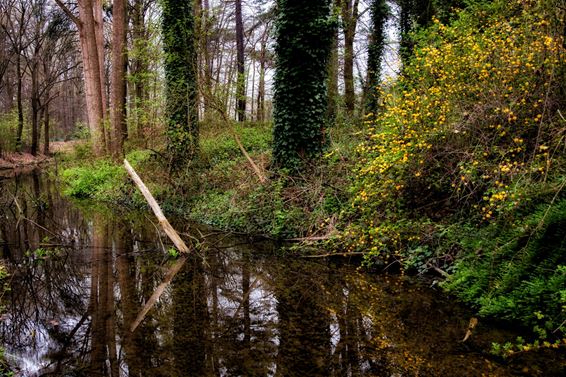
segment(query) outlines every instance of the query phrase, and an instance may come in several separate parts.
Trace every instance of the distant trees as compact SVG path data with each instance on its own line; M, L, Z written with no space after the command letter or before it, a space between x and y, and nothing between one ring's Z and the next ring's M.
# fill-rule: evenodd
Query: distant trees
M343 76L344 84L344 98L345 110L348 116L353 116L355 108L355 102L356 98L354 80L354 38L355 38L359 15L359 0L340 0L342 27L344 38Z
M318 154L327 140L324 129L336 120L355 119L373 96L369 93L379 80L379 66L384 44L383 33L368 26L368 11L385 1L361 0L328 0L311 2L260 0L254 2L210 0L189 1L117 0L106 2L99 0L55 0L56 5L47 0L7 0L0 4L0 115L9 118L14 137L0 142L14 150L29 148L37 153L41 139L47 151L51 133L70 135L75 124L86 116L94 154L122 156L124 140L130 137L133 145L166 145L173 162L189 159L197 154L199 121L203 127L214 124L215 118L222 114L233 120L269 121L276 114L274 159L282 167L292 160L308 159ZM372 11L373 16L384 19L372 23L383 28L385 14ZM273 31L277 17L277 44ZM414 24L414 11L407 20ZM421 0L399 0L413 4ZM273 112L273 100L278 100L277 108ZM274 73L277 53L278 71ZM366 70L366 50L369 66Z
M50 105L72 82L75 77L71 73L78 64L76 57L72 28L60 10L50 5L47 0L9 0L0 4L0 86L2 95L0 97L0 121L2 137L0 148L9 151L23 151L25 146L29 146L29 151L34 155L39 153L42 128L44 141L43 152L49 153L50 120L51 110ZM11 114L15 114L15 129L10 126L12 119ZM15 100L15 113L13 111Z
M245 121L246 104L246 100L247 92L246 94L245 71L244 48L244 30L242 14L242 0L235 0L235 12L237 59L237 82L236 86L237 112L238 121L242 122Z
M306 2L293 0L278 0L279 15L276 24L277 43L275 48L277 56L277 66L274 85L274 100L275 104L274 115L274 144L273 157L276 165L289 168L297 168L305 161L320 154L327 142L324 122L327 99L326 87L327 67L334 33L333 32L334 25L331 19L330 0L319 0Z
M195 40L195 25L193 11L193 0L164 0L163 4L162 27L165 57L166 105L168 148L172 166L182 165L195 156L198 151L199 143L198 117L197 108L197 60Z

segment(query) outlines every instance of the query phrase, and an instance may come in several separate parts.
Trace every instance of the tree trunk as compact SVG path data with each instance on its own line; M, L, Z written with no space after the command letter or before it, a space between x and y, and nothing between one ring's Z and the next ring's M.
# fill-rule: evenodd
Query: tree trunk
M50 151L50 134L49 136L50 130L50 120L49 107L49 103L46 103L44 109L44 145L43 154L45 155L49 155Z
M342 15L344 39L344 70L343 74L345 90L345 109L348 116L352 116L355 108L355 96L354 75L353 71L354 63L354 41L358 17L358 4L359 0L343 0L342 5Z
M147 71L147 64L145 60L146 47L144 19L145 17L144 0L136 0L134 4L132 21L133 27L133 43L135 51L135 57L132 63L132 72L134 88L133 113L135 121L134 122L137 134L137 138L141 141L145 140L143 129L144 118L142 114L144 110L146 95L146 79L143 73Z
M244 58L244 31L242 15L241 0L236 0L235 3L236 8L235 12L236 20L236 33L237 55L237 89L236 93L237 101L237 117L239 122L245 121L246 101L245 63Z
M258 88L257 105L257 121L261 122L265 121L265 74L266 70L267 48L267 44L269 33L270 28L266 28L261 42L260 61L260 67Z
M338 57L339 41L338 28L336 28L334 32L334 41L333 39L331 54L328 66L327 94L328 100L328 104L326 114L328 126L331 126L335 124L337 115L339 90L338 86L339 64L339 55Z
M116 160L120 160L123 156L123 145L126 135L126 118L125 107L126 93L125 81L127 63L126 54L126 0L114 0L113 9L113 31L112 54L112 84L111 99L112 103L111 116L112 129L114 134L113 155Z
M103 111L103 117L107 118L107 107L108 99L106 93L106 80L105 59L104 36L104 25L102 0L86 0L93 3L93 13L95 33L94 33L96 41L96 49L98 56L99 67L101 86L101 92Z
M197 104L198 97L196 84L197 74L197 59L194 32L193 0L165 0L163 5L162 25L165 55L166 105L168 145L167 145L171 159L171 168L179 169L189 161L197 156L199 147L198 111Z
M88 120L93 146L93 151L96 156L102 156L106 150L106 144L104 130L104 101L101 72L103 72L100 67L100 58L96 35L96 31L92 0L83 0L78 2L80 18L79 32L83 61L85 80L86 103Z
M17 53L16 58L16 66L17 84L16 101L17 103L18 121L16 139L16 151L21 153L22 147L22 140L24 120L23 117L22 91L22 83L23 79L21 69L21 57L19 53Z
M36 157L38 150L38 144L39 118L39 113L40 109L39 107L37 75L37 67L33 67L32 70L31 106L32 133L31 144L31 154Z

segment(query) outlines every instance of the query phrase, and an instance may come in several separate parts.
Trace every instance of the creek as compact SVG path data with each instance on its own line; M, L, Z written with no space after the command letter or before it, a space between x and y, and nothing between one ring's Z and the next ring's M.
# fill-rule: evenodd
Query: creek
M1 296L0 338L6 360L16 373L23 376L457 376L560 375L565 363L554 360L552 354L501 359L488 354L492 342L513 339L516 333L481 320L470 338L462 343L472 312L448 298L429 280L390 275L374 275L362 272L347 263L323 259L312 260L282 255L275 243L255 241L177 220L171 222L195 248L154 306L140 320L139 326L132 332L132 326L144 306L172 267L181 262L171 256L169 239L159 231L152 214L75 201L62 197L56 179L36 171L0 181L0 242L1 256L10 274L5 281L8 288Z

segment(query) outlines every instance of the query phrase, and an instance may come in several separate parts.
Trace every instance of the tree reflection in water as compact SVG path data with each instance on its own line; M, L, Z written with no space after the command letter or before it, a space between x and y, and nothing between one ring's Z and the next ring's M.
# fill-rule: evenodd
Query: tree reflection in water
M476 352L495 336L487 327L479 328L470 345L465 347L459 341L467 328L468 313L442 300L437 293L398 278L374 277L358 273L351 268L272 257L273 245L247 244L227 235L210 236L200 242L201 247L190 258L137 329L132 333L129 328L172 264L155 226L141 213L122 214L71 203L58 196L53 184L36 175L1 182L0 207L0 233L3 258L8 259L12 274L10 294L4 297L5 313L0 322L0 334L10 362L26 375L125 376L367 376L420 375L440 376L511 375L506 369Z

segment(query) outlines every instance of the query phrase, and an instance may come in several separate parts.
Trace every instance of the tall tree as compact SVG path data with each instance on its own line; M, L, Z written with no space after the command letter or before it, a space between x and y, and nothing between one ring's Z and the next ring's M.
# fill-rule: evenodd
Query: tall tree
M236 92L237 102L237 111L238 121L241 122L245 121L246 103L246 87L245 68L244 45L244 30L242 12L242 0L235 0L236 33L237 55L237 88Z
M168 121L167 133L168 137L168 148L171 159L172 168L180 167L196 156L199 146L199 139L197 104L197 69L196 65L197 61L194 30L193 0L164 0L162 21L163 37L165 54L166 106Z
M371 5L371 27L370 38L368 46L368 56L367 73L368 77L367 82L367 90L366 113L376 113L378 109L378 87L380 83L381 75L381 64L384 52L385 38L385 25L388 15L388 8L385 0L372 0Z
M336 27L333 32L333 37L330 60L328 66L327 95L327 101L328 99L326 116L328 125L332 125L336 122L336 118L338 110L339 84L338 85L339 73L339 28ZM340 0L333 0L334 17L338 18Z
M344 96L345 108L347 115L352 116L355 108L355 96L354 73L354 43L359 14L359 0L341 0L341 8L342 26L344 37L344 64L343 68L344 90Z
M96 156L102 156L106 151L106 142L104 130L105 110L104 77L104 66L103 68L104 56L103 45L101 40L102 20L101 14L102 10L100 0L78 0L79 17L78 17L60 0L54 0L76 25L79 31L79 36L81 48L85 81L85 87L87 114L92 141L93 151Z
M278 0L279 15L276 24L277 41L276 48L277 62L274 86L275 91L274 98L275 105L274 114L274 148L273 155L276 165L295 169L300 167L302 161L316 157L321 153L326 143L326 135L324 121L327 101L326 90L327 67L332 40L334 23L331 18L330 0L313 0L308 2L296 0Z
M111 112L111 121L114 134L113 154L116 159L123 157L123 146L124 140L127 134L126 121L126 79L125 79L127 68L126 45L126 33L127 23L126 8L127 4L126 0L114 0L113 7L112 69Z

